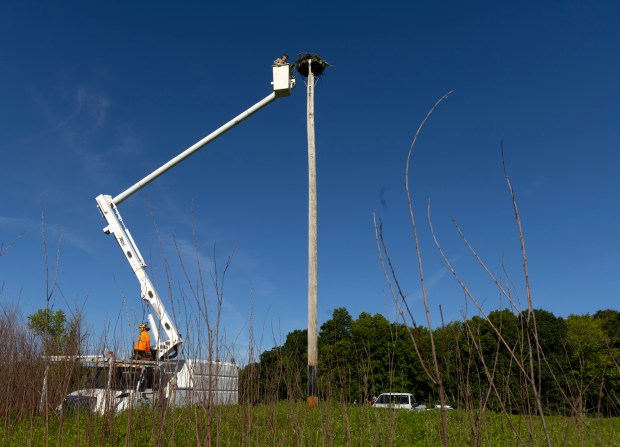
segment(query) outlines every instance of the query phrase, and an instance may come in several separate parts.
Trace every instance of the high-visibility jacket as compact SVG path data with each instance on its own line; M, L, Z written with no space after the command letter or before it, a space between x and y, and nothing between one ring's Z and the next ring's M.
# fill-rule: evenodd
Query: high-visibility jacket
M149 332L145 330L141 332L138 340L134 348L135 350L146 351L150 351L150 336Z

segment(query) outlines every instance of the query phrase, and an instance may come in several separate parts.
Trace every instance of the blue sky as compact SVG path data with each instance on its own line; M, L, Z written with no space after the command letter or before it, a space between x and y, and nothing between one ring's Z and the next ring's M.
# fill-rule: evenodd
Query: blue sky
M410 2L406 5L317 2L236 3L230 5L190 2L183 5L64 2L3 2L0 24L2 79L0 86L0 146L2 153L0 241L5 247L19 235L24 234L0 259L1 304L19 304L24 316L45 305L46 277L40 214L44 211L50 285L59 266L53 304L56 309L82 308L90 331L114 337L132 333L143 314L138 285L112 237L101 233L105 223L94 206L97 194L114 196L270 93L271 63L280 53L316 52L332 64L315 88L319 219L319 324L329 318L334 307L346 307L355 318L363 311L397 317L380 268L374 237L373 210L381 217L390 252L417 319L424 324L414 247L403 184L406 156L415 131L432 105L448 91L455 91L436 111L423 130L411 164L411 181L433 322L438 325L440 304L446 322L476 313L439 259L426 222L427 200L431 201L433 224L442 246L467 284L488 310L507 305L465 248L450 220L454 218L493 272L511 281L515 298L526 303L523 272L513 210L502 172L500 142L503 137L507 165L522 217L535 306L562 316L618 307L618 258L620 102L620 6L619 2ZM183 259L192 282L197 283L194 231L210 307L214 308L210 276L215 252L219 270L235 251L226 282L221 325L234 352L246 353L250 324L260 349L269 348L292 330L307 327L307 154L305 85L299 77L293 94L270 105L123 203L119 209L151 269L166 304L186 309L178 328L185 334L196 311L178 257Z

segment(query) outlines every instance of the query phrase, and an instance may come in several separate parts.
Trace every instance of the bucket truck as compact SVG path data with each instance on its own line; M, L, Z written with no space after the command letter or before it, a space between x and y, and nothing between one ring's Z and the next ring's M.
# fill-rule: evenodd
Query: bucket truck
M217 397L213 402L236 403L238 370L235 364L220 362L207 362L199 360L174 360L180 352L182 338L173 320L168 313L146 270L146 264L135 241L122 218L118 206L125 200L164 173L276 99L282 97L289 96L295 84L290 65L272 66L273 82L273 91L266 97L205 137L115 197L103 194L96 197L97 206L107 225L102 229L105 234L112 234L139 282L141 297L152 309L148 317L155 341L155 361L119 360L98 356L83 357L80 362L96 371L107 371L107 380L98 379L94 388L76 391L67 396L64 405L69 406L86 402L88 408L101 412L111 409L123 409L154 397L153 388L164 389L165 399L174 403L193 402L206 394ZM205 382L201 378L206 370L214 377L207 381L209 389L199 389L198 382ZM153 383L154 378L159 378L160 384L156 388Z

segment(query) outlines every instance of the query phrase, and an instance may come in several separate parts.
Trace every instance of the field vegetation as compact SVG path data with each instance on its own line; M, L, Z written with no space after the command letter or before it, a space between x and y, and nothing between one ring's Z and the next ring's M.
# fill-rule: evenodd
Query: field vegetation
M409 166L422 126L447 95L433 107L417 131L407 157L405 182L422 294L423 324L419 323L419 309L413 312L396 274L379 216L374 217L378 257L399 318L397 322L364 312L354 319L344 307L334 309L331 319L322 324L318 335L319 371L319 406L311 410L307 404L307 329L289 332L283 344L255 355L255 342L250 328L248 359L241 359L238 405L211 406L207 403L186 408L172 408L163 403L102 416L83 411L59 412L55 410L69 392L84 386L84 373L74 360L50 365L49 355L76 355L99 344L84 331L79 309L69 315L50 306L56 290L54 275L46 275L45 309L24 318L18 307L0 306L0 434L1 446L278 446L435 446L439 445L504 446L620 446L620 312L609 308L590 315L570 315L564 319L533 305L525 243L515 194L504 164L504 173L514 213L523 266L525 306L514 300L510 287L492 273L455 223L455 229L506 305L488 313L457 273L433 232L429 206L428 224L443 263L460 286L476 315L433 327L424 276L423 260L409 185ZM198 337L185 343L185 355L190 358L204 352L208 359L226 358L231 351L220 329L225 274L231 263L230 257L219 277L216 268L211 272L214 296L207 294L201 267L197 265L198 281L185 272L188 291L176 308L185 310L185 327ZM374 408L370 398L389 391L413 393L430 411L397 411ZM6 262L6 254L17 239L4 248L0 244L0 262ZM433 409L436 404L453 406L454 410ZM45 264L48 269L44 237Z
M322 394L344 402L364 402L382 392L412 390L419 401L434 405L439 399L437 389L425 373L416 352L411 347L411 332L416 338L420 355L424 358L431 358L429 331L425 327L409 328L401 323L390 322L380 314L362 313L354 320L345 308L336 308L331 318L321 326L319 334L320 380ZM604 310L591 315L571 315L565 319L543 310L533 310L540 328L538 336L544 357L535 364L543 408L546 414L572 416L582 414L609 416L620 416L620 375L616 364L620 350L620 311ZM452 322L433 331L440 345L440 363L448 404L472 411L481 405L490 410L515 414L527 414L534 404L531 395L524 393L522 373L508 350L500 347L500 335L519 356L525 351L527 324L525 317L505 309L490 312L486 319L476 316L463 322ZM306 390L305 375L307 334L304 329L289 333L283 345L262 353L258 362L248 365L242 372L242 384L247 388L244 393L256 402L267 402L271 399L303 399ZM492 330L492 324L500 331L499 336Z
M199 405L189 408L172 408L160 405L101 416L84 411L58 412L56 408L70 391L85 387L83 372L77 362L48 363L47 355L75 355L83 352L85 346L96 346L83 329L79 309L66 314L48 307L24 318L18 307L0 306L0 354L4 360L0 364L0 446L91 446L142 445L165 446L286 446L499 445L620 446L620 311L605 309L590 315L571 315L564 319L542 309L504 308L433 328L413 322L406 299L395 289L395 303L403 321L391 322L380 314L361 313L356 319L344 308L335 308L331 318L319 327L319 407L311 411L305 402L307 382L307 330L301 329L288 333L283 344L249 357L240 370L239 404L219 406ZM206 345L210 358L219 358L229 352L219 335L219 310L223 301L223 276L216 280L215 307L208 303L204 290L192 289L201 310L188 324L200 325L199 317L205 319L206 336L186 346L186 356ZM414 393L418 401L427 405L430 411L396 411L374 408L368 401L374 396L389 391ZM384 265L390 264L378 230L377 245L382 250ZM439 402L450 404L455 410L431 409ZM45 377L47 393L41 394Z

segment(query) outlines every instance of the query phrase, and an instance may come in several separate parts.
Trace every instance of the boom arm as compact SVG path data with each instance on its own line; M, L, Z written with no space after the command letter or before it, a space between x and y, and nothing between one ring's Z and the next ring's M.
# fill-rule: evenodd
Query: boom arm
M152 323L158 359L177 356L178 348L182 343L181 337L166 310L159 296L146 271L146 264L128 229L125 225L118 209L118 205L127 198L185 159L277 98L290 95L290 91L295 85L295 79L290 77L290 65L273 67L273 92L269 95L166 163L138 182L115 197L107 195L99 195L96 199L98 208L108 225L103 229L105 234L113 234L124 254L140 284L141 298L149 303L161 324L160 328ZM159 336L158 328L163 329L166 334L167 340L162 341ZM149 320L154 320L150 313Z
M125 225L117 208L109 195L99 195L96 199L98 208L108 224L103 230L105 234L113 234L131 267L139 282L141 291L141 298L149 303L154 311L167 337L165 341L160 340L157 327L154 327L155 343L158 359L165 356L174 357L176 348L182 341L181 337L169 316L155 288L146 271L146 264L128 229Z
M115 197L112 201L117 205L136 192L176 165L220 136L241 122L279 97L290 96L290 91L295 85L295 79L290 77L290 65L273 66L273 92L269 95L216 130L184 151L138 182Z

